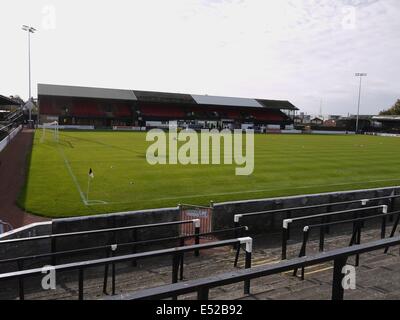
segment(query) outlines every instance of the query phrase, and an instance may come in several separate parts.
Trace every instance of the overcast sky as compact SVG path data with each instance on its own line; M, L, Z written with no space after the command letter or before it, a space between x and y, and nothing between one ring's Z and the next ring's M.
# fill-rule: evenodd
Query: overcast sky
M27 57L27 35L21 29L21 25L28 24L39 29L32 39L32 65L33 95L37 92L37 83L61 84L216 95L289 100L303 111L318 115L322 99L323 114L344 114L356 112L358 93L358 79L354 77L354 72L368 72L363 84L362 114L373 114L392 105L400 96L400 0L161 0L115 0L111 1L83 0L2 0L0 26L0 94L28 96Z

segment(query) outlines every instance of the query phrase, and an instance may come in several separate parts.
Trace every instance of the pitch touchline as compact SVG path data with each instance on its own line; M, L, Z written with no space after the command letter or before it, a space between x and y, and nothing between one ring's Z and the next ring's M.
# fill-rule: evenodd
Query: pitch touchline
M85 196L80 186L76 177L73 172L69 162L65 155L64 151L58 146L59 151L63 159L69 173L80 195L82 201L86 206L99 205L104 205L109 204L105 201L97 200L92 200L88 201L85 197Z
M188 199L193 198L206 197L241 194L247 194L264 192L271 191L285 190L304 189L316 187L337 186L360 184L376 183L381 182L400 181L400 179L383 179L381 180L376 180L364 181L354 182L335 184L327 184L313 185L294 187L277 188L271 189L264 189L244 191L231 192L221 193L206 194L202 195L191 196L169 197L160 198L156 199L152 199L155 201L172 200ZM108 205L119 204L128 204L138 202L147 202L150 200L135 200L137 201L121 202L111 202L103 203ZM90 204L93 205L102 205L100 204Z
M73 172L71 167L67 159L63 150L58 146L59 151L63 159L69 173L80 195L82 202L86 205L87 205L87 201L81 189L76 177Z

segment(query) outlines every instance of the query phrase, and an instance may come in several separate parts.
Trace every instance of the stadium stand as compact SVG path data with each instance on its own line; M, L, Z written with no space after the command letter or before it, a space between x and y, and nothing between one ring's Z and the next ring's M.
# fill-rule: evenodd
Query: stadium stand
M260 100L241 98L209 96L143 91L137 91L79 87L38 84L38 98L41 123L46 123L58 116L57 121L65 125L93 125L101 127L108 127L114 122L118 122L118 125L146 127L146 122L163 121L178 121L187 122L192 126L201 128L205 126L204 122L217 122L219 127L223 128L225 120L240 130L242 124L266 125L270 124L284 126L293 124L294 115L298 109L288 101Z

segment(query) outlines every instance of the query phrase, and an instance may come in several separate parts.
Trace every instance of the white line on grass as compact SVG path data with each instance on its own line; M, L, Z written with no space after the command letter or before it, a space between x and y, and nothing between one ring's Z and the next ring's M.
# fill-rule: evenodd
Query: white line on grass
M82 201L86 206L99 205L104 205L108 204L108 202L100 200L92 200L88 201L85 196L84 192L82 190L76 177L73 172L69 162L64 152L61 147L58 146L59 151L63 159L69 173L80 195Z
M111 202L105 203L109 205L127 204L139 202L157 201L172 200L189 199L209 197L229 195L242 194L248 194L266 192L270 191L289 190L304 189L318 187L326 187L341 186L357 184L366 184L382 182L391 182L400 181L400 179L384 179L380 180L376 180L364 181L352 182L336 184L329 184L311 185L295 187L274 188L266 189L251 190L245 191L241 191L221 193L215 193L200 195L189 196L171 197L167 197L148 200L140 200L125 202ZM93 205L98 205L96 204L90 204Z
M69 173L80 195L82 202L86 205L88 205L87 201L83 192L82 189L81 189L76 177L73 172L68 160L65 155L64 151L58 146L59 151L63 159Z

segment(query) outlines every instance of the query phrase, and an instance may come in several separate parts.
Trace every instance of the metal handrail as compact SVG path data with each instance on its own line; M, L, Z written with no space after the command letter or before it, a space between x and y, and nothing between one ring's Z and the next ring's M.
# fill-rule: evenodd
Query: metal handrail
M58 273L69 271L78 270L79 280L79 300L83 300L84 270L94 267L102 266L113 265L113 293L115 290L115 264L135 260L168 255L172 255L173 259L172 264L173 269L172 276L172 282L174 283L178 282L178 275L179 269L184 253L200 250L203 250L227 246L231 246L234 244L246 244L246 259L245 268L251 268L252 243L252 239L248 237L242 238L221 241L210 243L187 246L183 247L173 248L133 254L121 256L111 257L94 260L52 266L52 269ZM44 268L36 268L32 269L0 274L0 281L17 279L19 284L18 288L20 300L24 300L25 296L24 289L24 279L43 273ZM244 291L246 293L250 291L250 281L245 281ZM111 250L115 250L116 246L110 246ZM48 265L45 270L49 270Z
M282 229L282 246L281 244L282 252L282 260L285 260L287 257L287 243L289 239L289 231L291 223L301 221L312 220L318 218L322 218L322 223L325 223L328 218L334 217L345 214L353 213L353 219L357 218L359 213L362 212L374 210L378 209L382 209L382 214L386 214L388 211L388 205L381 205L379 206L369 207L353 209L334 212L330 212L326 213L307 216L290 219L283 220Z
M341 273L343 268L346 265L348 257L399 245L400 245L400 237L395 238L386 239L351 247L343 248L320 254L310 257L303 257L290 260L286 260L276 264L256 267L249 269L226 273L206 278L188 281L184 283L179 283L143 290L137 292L105 298L111 300L138 300L165 299L195 292L197 292L197 298L203 300L208 300L209 296L209 290L213 288L234 284L242 281L246 281L294 270L294 269L316 265L327 262L334 261L332 288L332 300L343 300L344 296L344 290L342 286L342 281L345 275Z
M353 229L351 239L349 245L350 246L361 243L361 235L363 226L365 222L369 220L382 219L381 230L381 239L384 239L386 236L386 218L392 216L397 215L396 221L392 227L390 238L394 238L400 219L400 211L395 212L371 216L352 219L343 220L334 222L311 225L304 227L303 232L303 239L299 254L299 257L305 256L306 254L310 231L313 229L320 229L319 238L319 253L324 251L325 238L325 234L324 229L328 226L334 226L346 224L353 223ZM359 266L359 255L356 256L355 266ZM301 279L304 280L304 268L302 268L301 275ZM297 276L297 268L292 275ZM387 254L388 248L385 251Z

